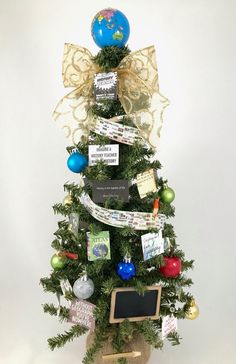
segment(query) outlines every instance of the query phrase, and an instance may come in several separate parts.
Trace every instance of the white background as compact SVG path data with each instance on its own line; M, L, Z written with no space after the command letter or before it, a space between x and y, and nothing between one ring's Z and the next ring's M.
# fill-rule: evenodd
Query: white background
M1 166L1 237L0 362L4 364L80 364L85 351L84 339L77 340L63 349L50 352L47 347L46 339L71 325L60 325L56 319L42 313L41 303L54 301L54 297L43 293L38 283L40 277L48 275L50 271L49 261L53 251L50 246L57 221L50 206L64 198L63 183L74 178L66 166L67 154L65 150L67 143L61 130L52 122L51 113L58 100L68 91L63 88L61 77L61 62L64 41L85 46L95 54L98 50L90 34L90 24L95 13L104 7L111 6L122 10L129 19L131 27L129 45L133 51L154 44L157 48L160 88L161 92L170 99L171 104L165 112L159 157L163 165L162 173L176 192L176 217L174 221L179 243L188 257L196 260L195 269L191 275L195 283L192 289L201 310L200 319L193 321L184 320L179 323L179 331L184 340L180 346L172 348L168 343L162 352L154 351L149 364L235 364L235 259L235 163L235 62L236 2L228 0L121 0L117 1L73 0L0 0L0 38Z

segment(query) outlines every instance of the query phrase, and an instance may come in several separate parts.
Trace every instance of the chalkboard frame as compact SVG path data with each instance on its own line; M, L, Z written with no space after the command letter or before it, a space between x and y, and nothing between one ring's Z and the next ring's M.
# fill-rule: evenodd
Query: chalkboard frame
M146 291L158 291L157 296L155 314L151 316L130 317L128 318L115 318L116 299L117 293L122 292L135 292L136 290L135 288L131 287L125 287L117 288L112 291L111 300L110 317L109 322L112 323L119 323L127 319L131 322L143 321L144 320L148 318L149 319L154 320L158 319L159 315L161 296L161 291L162 287L158 285L154 285L156 286L150 286L146 287Z

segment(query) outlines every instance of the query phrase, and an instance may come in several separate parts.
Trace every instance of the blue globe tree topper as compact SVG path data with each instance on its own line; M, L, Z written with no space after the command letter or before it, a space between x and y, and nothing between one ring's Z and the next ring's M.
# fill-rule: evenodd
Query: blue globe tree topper
M108 46L115 46L120 47L124 46L127 42L129 37L130 32L130 28L128 20L124 14L120 10L110 8L106 8L97 13L94 18L92 22L91 30L93 38L96 44L101 48Z

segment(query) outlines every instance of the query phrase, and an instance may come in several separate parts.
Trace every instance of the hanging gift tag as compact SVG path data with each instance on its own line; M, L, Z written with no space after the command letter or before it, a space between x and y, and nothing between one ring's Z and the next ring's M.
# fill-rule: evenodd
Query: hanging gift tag
M96 203L101 203L105 202L108 198L113 198L123 200L124 202L128 202L129 200L129 190L128 181L126 180L110 180L102 182L94 181L93 180L92 185L93 201Z
M117 99L117 72L111 72L107 73L99 73L95 74L94 79L94 93L96 101L98 101L104 99L113 99L113 100Z
M69 222L68 229L75 235L79 234L78 233L79 223L79 214L75 213L71 213L69 217Z
M164 240L162 237L162 230L160 230L159 233L149 233L141 236L144 261L145 261L154 257L164 252Z
M110 240L109 231L102 231L97 234L87 233L87 252L88 260L90 261L94 261L98 259L105 259L109 260L111 259L110 250Z
M60 286L63 293L64 296L67 292L72 292L72 287L68 279L61 279L60 282Z
M72 301L69 313L69 322L76 324L78 324L89 329L93 331L95 327L95 319L93 315L93 312L96 306L84 300L80 299L76 299Z
M168 336L168 334L169 334L174 331L177 331L177 318L172 315L167 315L169 316L164 316L162 320L162 340Z
M89 166L91 166L95 165L98 161L104 161L106 164L111 165L119 165L119 144L111 144L109 145L89 145Z
M170 249L171 245L170 240L167 236L165 239L164 237L164 250L166 250Z
M136 182L137 182L137 186L140 197L141 198L142 198L146 197L148 193L156 192L157 190L154 172L153 168L143 173L138 174Z

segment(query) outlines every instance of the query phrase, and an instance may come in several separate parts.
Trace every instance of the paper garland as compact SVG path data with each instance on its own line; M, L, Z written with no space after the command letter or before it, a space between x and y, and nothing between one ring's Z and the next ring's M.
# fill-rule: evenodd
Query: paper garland
M88 194L84 193L80 197L80 201L86 209L94 218L103 223L109 225L122 228L128 226L136 230L140 230L159 229L163 229L166 220L166 216L162 214L158 214L155 219L152 213L136 212L123 211L117 210L108 209L101 207L97 205L93 202Z
M144 141L140 135L140 134L137 128L126 126L118 123L117 121L121 120L124 117L122 116L118 117L117 117L110 119L100 118L96 119L95 124L91 126L91 131L92 131L99 135L105 136L111 139L120 143L131 145L133 145L135 141L138 141L144 143Z

